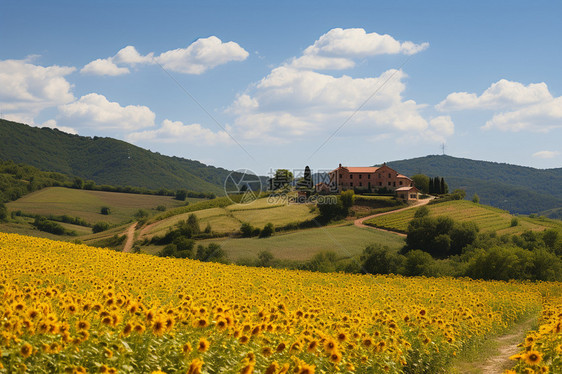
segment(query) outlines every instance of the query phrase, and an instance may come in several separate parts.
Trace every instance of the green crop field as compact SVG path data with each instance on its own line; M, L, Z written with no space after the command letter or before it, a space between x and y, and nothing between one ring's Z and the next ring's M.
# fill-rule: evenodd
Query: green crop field
M513 216L507 212L500 209L478 204L465 200L460 201L451 201L433 205L428 205L430 212L430 216L447 216L459 222L466 222L471 221L476 223L482 232L497 232L498 235L509 234L519 234L526 230L532 230L536 231L543 230L547 228L558 228L562 230L562 222L559 223L553 220L543 219L533 219L525 217L518 217L519 225L512 227L511 223ZM406 232L409 223L414 217L416 209L410 209L401 212L388 214L373 218L365 222L365 224L394 231L402 232Z
M212 239L198 242L202 244L217 243L226 251L231 261L243 258L255 258L260 251L269 250L276 258L288 260L308 260L317 253L323 251L335 251L339 258L347 258L359 255L368 244L379 243L393 249L400 249L404 244L404 239L394 234L367 228L361 228L351 225L346 226L330 226L296 231L289 233L278 233L269 238L217 239Z
M92 224L101 221L106 221L112 224L119 224L130 220L138 209L151 210L160 205L170 208L179 206L184 203L170 197L98 191L79 190L60 187L52 187L40 190L27 195L15 201L6 204L10 211L21 211L25 213L60 216L65 214L74 217L79 217ZM100 215L100 210L104 205L111 209L111 215Z
M147 233L149 236L156 235L162 235L170 228L182 220L187 220L190 214L195 214L199 219L201 228L204 229L208 223L211 225L213 231L220 233L228 233L237 231L243 222L247 222L254 226L261 228L270 222L275 226L279 227L294 222L302 222L316 217L318 213L313 213L308 205L296 204L283 205L278 203L271 204L266 198L257 200L250 204L236 204L230 205L224 208L213 208L180 214L160 220L152 224Z

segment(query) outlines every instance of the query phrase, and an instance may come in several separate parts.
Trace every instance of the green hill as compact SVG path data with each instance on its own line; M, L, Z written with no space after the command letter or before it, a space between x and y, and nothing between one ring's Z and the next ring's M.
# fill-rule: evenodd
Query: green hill
M195 191L223 194L223 183L230 171L203 164L197 161L161 155L116 139L97 137L86 137L68 134L54 129L33 127L5 120L0 120L0 160L9 160L30 165L45 171L52 171L80 177L87 180L92 180L97 184L103 184L142 187L153 189L165 188L170 189L184 188Z
M508 164L473 160L442 155L433 155L413 159L388 162L389 166L407 175L421 174L444 177L451 189L461 188L466 190L468 198L472 197L474 193L478 194L482 203L504 209L514 213L526 214L546 211L562 207L562 168L552 169L539 169Z

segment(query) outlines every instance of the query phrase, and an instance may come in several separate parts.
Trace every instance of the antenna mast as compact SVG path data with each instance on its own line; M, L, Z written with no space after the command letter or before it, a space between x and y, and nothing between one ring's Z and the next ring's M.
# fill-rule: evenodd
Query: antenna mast
M442 151L442 155L445 155L445 147L446 149L445 143L442 143L441 147Z

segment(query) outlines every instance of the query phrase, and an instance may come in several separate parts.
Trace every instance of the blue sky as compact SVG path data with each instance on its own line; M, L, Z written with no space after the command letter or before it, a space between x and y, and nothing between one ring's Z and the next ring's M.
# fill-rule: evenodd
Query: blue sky
M313 169L332 169L339 163L357 166L440 153L441 144L445 142L447 155L545 168L562 167L562 79L561 6L555 2L404 2L295 2L137 1L50 1L5 1L0 2L0 109L2 117L34 125L54 127L88 136L111 136L163 154L180 156L231 169L248 168L262 174L277 168L299 169L309 164Z

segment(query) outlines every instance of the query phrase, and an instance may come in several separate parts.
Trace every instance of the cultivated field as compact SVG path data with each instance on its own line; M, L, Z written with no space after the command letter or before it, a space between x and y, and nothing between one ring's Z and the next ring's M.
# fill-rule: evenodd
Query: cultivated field
M29 194L15 201L6 204L10 212L20 210L25 213L60 216L65 214L74 217L79 217L92 224L101 221L106 221L112 224L118 224L129 221L139 209L154 209L160 205L170 208L179 206L184 204L170 197L110 192L81 190L58 187L50 187ZM100 209L105 206L111 209L111 215L100 215ZM196 201L201 199L192 199Z
M313 213L308 205L294 204L272 204L265 198L246 205L234 204L224 207L219 207L184 213L165 218L152 224L147 232L148 236L165 234L166 231L182 220L187 220L188 216L193 213L199 218L202 229L209 223L212 227L213 231L220 233L231 233L239 230L242 223L247 222L254 226L261 228L270 222L276 227L283 226L290 223L307 221L316 217L318 213Z
M326 251L334 251L339 258L350 258L361 254L367 245L377 243L397 250L404 246L404 239L394 234L366 228L361 228L351 225L345 226L330 226L312 229L308 229L287 233L277 233L270 238L212 239L199 242L207 245L210 242L218 243L227 253L231 260L236 260L244 258L256 258L257 254L264 250L270 251L277 259L302 261L309 259L319 252Z
M0 300L0 312L3 316L0 364L4 372L20 372L219 373L406 373L449 373L455 357L521 320L539 312L544 301L560 295L560 283L490 282L463 279L329 274L235 266L121 253L102 249L11 234L0 234L0 280L3 296ZM546 360L546 353L532 364L540 373L542 367L561 358L557 347ZM533 359L526 353L525 361Z
M447 216L457 221L462 222L472 221L476 223L482 232L495 232L499 235L508 234L519 234L526 230L533 230L537 231L549 228L557 228L562 230L562 222L540 218L538 219L533 219L526 217L518 217L518 225L512 227L512 220L513 216L507 212L500 209L484 205L476 204L472 202L464 200L452 201L427 206L430 212L430 216ZM400 212L376 217L364 222L366 224L394 231L402 232L406 232L409 223L414 217L416 209L411 209Z

